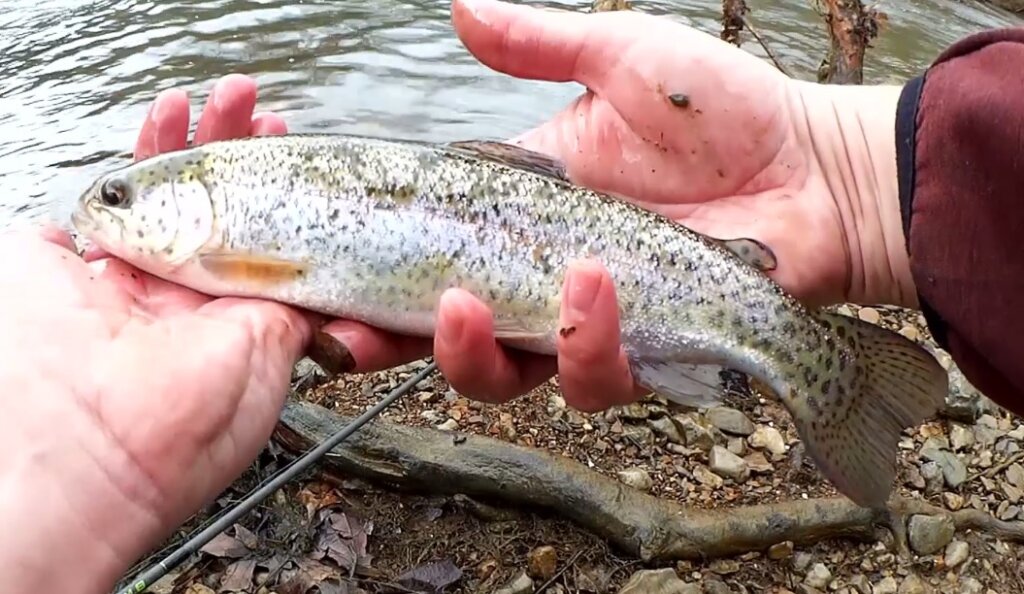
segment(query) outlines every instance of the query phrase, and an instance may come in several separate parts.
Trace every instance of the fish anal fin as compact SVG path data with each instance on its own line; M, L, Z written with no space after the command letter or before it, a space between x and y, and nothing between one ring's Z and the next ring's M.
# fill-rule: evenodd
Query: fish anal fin
M744 238L724 239L712 238L716 241L735 254L748 264L762 271L771 271L776 269L778 264L773 251L765 244L757 240L750 238Z
M555 178L564 181L569 182L564 165L559 161L547 155L509 143L499 141L477 140L466 140L447 143L448 147L475 157L506 165L512 167Z
M495 338L503 342L512 343L546 340L550 339L550 332L546 330L540 330L528 327L521 322L514 319L497 317L493 323L493 329Z
M847 344L855 357L845 365L848 373L835 373L830 377L819 377L815 384L794 389L787 400L802 441L821 472L840 492L860 506L880 509L885 507L895 481L898 444L902 432L936 415L944 404L948 389L948 375L935 358L919 345L895 332L852 317L829 313L817 313L819 318L838 342ZM844 367L833 363L832 369Z
M290 282L301 278L309 273L308 264L291 260L238 252L214 252L200 255L198 259L201 266L211 274L223 281L243 283L249 285L271 286Z
M646 389L678 404L693 408L710 408L719 404L723 401L726 389L721 373L723 367L707 364L690 364L671 361L639 359L631 362L631 371L635 381Z

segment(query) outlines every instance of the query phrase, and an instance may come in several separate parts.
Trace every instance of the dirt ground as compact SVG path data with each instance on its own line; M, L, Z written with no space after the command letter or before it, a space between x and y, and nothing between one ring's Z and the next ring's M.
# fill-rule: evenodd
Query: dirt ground
M920 592L1003 593L1024 591L1023 547L976 532L946 533L941 525L910 525L911 556L900 555L887 531L871 542L831 539L806 548L784 543L735 557L648 567L565 519L540 510L501 508L463 496L447 497L382 488L314 468L275 495L154 587L153 592L323 594L354 592L549 593L678 592L825 592L914 594ZM802 452L788 414L769 396L745 390L741 382L718 413L677 410L657 398L596 414L583 414L565 406L554 381L513 402L498 406L472 402L454 392L436 373L383 413L389 422L484 435L565 455L638 489L697 508L717 508L836 495ZM901 445L899 493L951 510L976 507L1006 521L1024 520L1024 424L990 405L969 420L938 419L907 433ZM348 415L359 414L426 363L418 362L384 373L343 376L327 382L312 365L298 369L294 396ZM273 442L252 466L217 502L169 540L163 554L216 512L242 496L294 457ZM868 308L855 314L926 340L921 319L898 310ZM717 446L735 455L736 470L710 464L710 449Z

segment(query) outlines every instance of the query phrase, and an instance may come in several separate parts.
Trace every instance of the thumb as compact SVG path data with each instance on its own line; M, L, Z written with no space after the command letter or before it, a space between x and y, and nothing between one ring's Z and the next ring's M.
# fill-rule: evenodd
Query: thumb
M592 32L607 21L600 20L601 14L589 14L516 5L497 0L452 0L452 20L456 33L469 52L482 63L492 69L515 77L560 82L576 81L586 85L595 72L595 44L587 40L594 38Z

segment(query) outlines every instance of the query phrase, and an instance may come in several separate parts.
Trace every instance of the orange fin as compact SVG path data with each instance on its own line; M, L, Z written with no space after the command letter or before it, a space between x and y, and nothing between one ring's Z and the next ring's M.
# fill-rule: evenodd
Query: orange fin
M268 256L261 256L243 253L229 253L211 253L200 256L199 261L202 267L222 280L232 282L240 282L248 284L267 285L281 284L301 278L309 273L309 267L305 263Z

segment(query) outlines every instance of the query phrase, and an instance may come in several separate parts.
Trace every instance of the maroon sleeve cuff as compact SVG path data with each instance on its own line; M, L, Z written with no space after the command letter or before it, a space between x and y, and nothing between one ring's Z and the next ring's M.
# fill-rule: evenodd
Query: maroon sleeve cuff
M896 129L901 209L912 271L929 328L971 383L993 400L1018 414L1024 414L1024 75L1024 28L994 30L964 38L941 54L924 75L906 84L898 106Z

